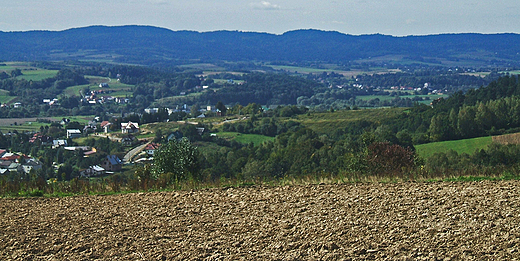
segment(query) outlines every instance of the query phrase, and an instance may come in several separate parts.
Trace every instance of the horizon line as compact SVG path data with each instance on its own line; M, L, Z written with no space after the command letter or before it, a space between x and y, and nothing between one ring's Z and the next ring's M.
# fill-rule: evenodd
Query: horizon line
M402 38L403 37L412 37L448 35L463 35L467 34L486 35L505 35L509 34L516 35L520 34L520 33L510 32L495 32L491 33L475 32L447 32L441 33L419 34L397 35L377 33L351 34L335 30L331 30L312 28L302 28L289 30L282 33L274 33L263 31L259 31L224 29L201 31L186 29L180 29L176 30L165 27L152 25L140 24L110 25L94 24L84 26L65 28L67 29L37 29L23 30L1 31L3 33L18 33L41 32L63 32L71 30L98 27L114 28L121 27L147 27L167 30L173 32L188 32L203 33L226 32L252 33L276 35L279 36L292 32L301 31L313 31L337 33L350 36L365 36L378 35L396 37Z

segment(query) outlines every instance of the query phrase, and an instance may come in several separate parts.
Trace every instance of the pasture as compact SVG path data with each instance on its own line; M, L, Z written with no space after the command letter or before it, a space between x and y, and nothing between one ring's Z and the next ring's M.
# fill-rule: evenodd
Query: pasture
M15 96L11 96L9 95L9 91L0 89L0 103L3 104L9 103L17 97Z
M406 108L379 108L377 109L347 110L339 110L332 113L328 112L312 112L307 114L299 115L295 118L289 118L289 120L294 120L318 133L333 133L337 130L344 129L347 123L364 120L371 121L379 121L396 117L406 110Z
M38 118L4 118L0 120L0 130L2 133L6 133L10 131L26 132L39 131L41 126L48 126L48 123L44 123L38 122ZM45 119L53 121L54 119L50 117L43 117L40 119Z
M28 81L40 81L44 79L51 78L56 76L58 71L56 70L34 69L36 70L22 70L22 75L17 77L17 79L24 79Z
M446 152L450 150L456 151L457 153L462 154L460 153L473 154L477 150L484 149L490 144L492 143L492 136L482 137L477 138L460 140L448 141L436 142L425 144L416 145L415 147L418 155L423 158L427 158L438 152Z
M4 118L0 119L0 130L4 133L11 131L11 132L15 130L19 132L35 132L39 131L41 126L49 126L49 123L38 122L38 119L42 119L49 120L52 122L60 122L64 118L70 119L71 122L76 121L82 124L86 124L95 117L93 116L65 116L61 117L41 117L35 118L37 117L29 118Z
M30 80L34 81L38 81L56 76L58 70L50 70L38 68L32 66L28 63L22 62L5 62L0 65L0 72L3 71L9 74L13 70L20 69L23 75L17 76L17 79L24 79L30 81Z
M276 138L262 135L254 134L244 134L233 132L220 132L216 134L217 136L228 140L232 140L240 143L247 144L253 143L256 146L261 144L266 141L272 141Z
M67 96L80 96L80 91L86 88L88 88L92 91L102 90L108 93L102 95L117 97L131 97L133 94L132 89L134 85L125 84L120 82L116 79L104 77L94 76L86 76L85 79L89 80L89 84L68 87L62 92ZM110 86L106 88L100 88L98 84L106 83Z

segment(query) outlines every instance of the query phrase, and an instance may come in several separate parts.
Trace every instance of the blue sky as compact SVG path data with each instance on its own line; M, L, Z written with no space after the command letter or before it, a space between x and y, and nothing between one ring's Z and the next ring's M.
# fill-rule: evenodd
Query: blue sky
M290 30L311 28L325 30L331 30L354 35L379 33L397 36L471 32L482 33L520 33L520 1L516 0L475 1L465 0L435 0L431 1L409 0L270 0L263 1L251 0L192 0L186 1L172 0L17 0L0 0L0 31L55 30L61 30L92 25L149 25L167 28L173 30L189 30L202 31L231 30L265 32L280 34Z

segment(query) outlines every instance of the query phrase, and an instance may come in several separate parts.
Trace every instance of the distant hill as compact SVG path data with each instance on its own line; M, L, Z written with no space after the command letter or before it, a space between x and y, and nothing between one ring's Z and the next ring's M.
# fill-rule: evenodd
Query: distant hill
M221 31L210 32L176 31L148 26L91 26L57 31L0 32L0 60L32 61L37 60L77 60L88 59L145 64L192 60L211 61L215 60L236 61L275 61L292 62L315 61L342 63L359 60L384 62L403 61L450 65L457 64L488 66L520 66L520 34L455 34L397 37L377 34L354 36L331 31L303 30L290 31L280 35L253 32Z

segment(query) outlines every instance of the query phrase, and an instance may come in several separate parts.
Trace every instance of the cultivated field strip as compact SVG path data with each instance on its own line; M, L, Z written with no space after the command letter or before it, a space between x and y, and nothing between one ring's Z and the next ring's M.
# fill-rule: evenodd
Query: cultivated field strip
M109 196L84 196L61 198L0 199L0 260L284 260L364 260L368 259L413 260L518 260L520 256L520 181L484 181L461 183L414 183L330 185L212 189L208 190L133 194Z

